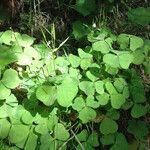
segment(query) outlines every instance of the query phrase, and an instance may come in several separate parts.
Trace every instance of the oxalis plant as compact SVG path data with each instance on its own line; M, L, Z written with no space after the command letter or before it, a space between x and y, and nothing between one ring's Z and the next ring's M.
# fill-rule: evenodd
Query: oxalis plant
M107 148L111 150L124 150L145 149L147 137L149 132L148 127L144 119L145 115L150 112L149 105L147 101L143 82L136 70L137 66L143 66L146 74L150 73L150 67L148 54L150 50L150 41L141 38L133 35L123 34L116 36L106 29L91 31L87 38L90 44L83 49L79 48L76 55L71 54L63 56L55 56L56 49L52 49L45 44L34 44L35 39L27 35L11 31L0 32L0 138L3 143L3 149L8 150L17 150L21 149L28 150L66 150L64 149L90 150ZM123 115L127 113L127 118ZM123 123L127 124L122 127ZM132 138L128 138L129 134Z

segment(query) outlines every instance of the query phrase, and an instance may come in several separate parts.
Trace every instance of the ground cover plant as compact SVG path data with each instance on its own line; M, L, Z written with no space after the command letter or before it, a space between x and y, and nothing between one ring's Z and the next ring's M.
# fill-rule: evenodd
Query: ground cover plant
M18 32L12 29L0 32L0 140L0 149L3 150L71 150L93 150L97 149L108 150L142 150L149 149L149 140L150 122L149 118L150 110L150 104L149 100L150 86L149 78L150 72L150 46L149 33L146 32L150 22L149 11L149 7L143 6L126 10L130 5L130 1L124 1L118 2L109 0L105 2L93 0L81 0L71 1L55 1L56 10L61 10L66 7L65 12L70 11L76 12L77 19L71 18L70 30L63 34L57 27L56 22L51 23L49 27L44 24L31 34L39 34L44 37L39 40L39 36L35 37L28 35L28 27L30 27L36 22L32 22L35 14L35 10L41 13L41 9L34 8L34 15L30 12L33 15L30 19L33 24L28 24L27 29L23 24L23 28ZM110 23L106 14L117 9L117 6L126 6L125 11L129 26L139 31L139 26L144 32L137 35L131 33L126 29L127 33L120 31L124 25L118 26L114 30L105 25ZM98 4L109 5L104 9L100 8L105 15L100 19L104 24L100 26L97 13L99 11ZM31 8L33 3L30 1L23 1L25 5L30 4ZM45 5L40 1L35 1L39 5L33 4L36 6ZM93 15L97 16L91 23ZM63 35L57 40L58 35ZM21 31L26 31L22 35ZM50 0L45 3L49 4ZM68 25L68 21L64 26Z

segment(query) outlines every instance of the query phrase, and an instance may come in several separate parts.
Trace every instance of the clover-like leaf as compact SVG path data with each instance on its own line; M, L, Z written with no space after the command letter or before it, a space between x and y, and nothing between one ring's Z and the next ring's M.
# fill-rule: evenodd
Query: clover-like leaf
M133 62L133 55L128 52L121 52L119 55L119 60L120 66L124 69L128 69L130 64Z
M31 131L28 138L24 148L26 150L35 150L36 149L38 136L37 135L32 132L34 131Z
M85 141L86 141L88 137L88 133L86 129L83 129L80 133L76 135L80 142Z
M109 94L105 92L106 93L100 94L102 95L97 95L96 98L98 100L99 104L103 106L104 105L108 104L110 98Z
M88 96L86 99L86 106L88 106L94 108L98 108L99 106L99 102L94 100L94 96Z
M134 51L139 48L143 46L144 42L143 39L142 39L139 37L135 36L131 36L130 39L130 48L133 52Z
M117 93L115 94L111 94L111 104L113 108L117 109L121 108L121 107L125 102L126 101L124 95Z
M139 104L134 104L134 105L131 111L131 116L134 118L138 118L145 115L147 112L147 110L143 105Z
M104 118L101 123L100 126L100 132L105 135L111 134L116 132L118 130L118 126L116 122L113 120L109 118Z
M86 123L95 119L96 118L96 114L95 110L89 107L86 107L82 109L79 113L79 119L83 122L81 123Z
M104 82L102 81L98 81L94 83L95 88L97 93L102 94L104 93Z
M95 91L94 85L93 82L87 81L83 81L79 83L79 88L87 95L94 95Z
M71 64L73 68L77 68L80 64L80 60L81 61L79 57L72 54L70 54L68 58L70 63L71 63Z
M23 114L21 120L22 118L23 123L28 124L32 124L34 118L30 112L29 111L25 111Z
M115 80L114 85L118 92L121 92L119 93L123 92L125 86L127 85L126 81L122 78L115 78Z
M68 78L64 80L61 85L58 86L57 91L57 100L60 105L64 107L68 107L71 106L72 102L73 98L74 99L78 92L78 86L76 80L75 80L71 78Z
M86 75L90 80L94 82L95 81L99 78L95 75L94 76L94 72L88 70L86 73ZM92 70L92 69L91 68L91 70Z
M36 132L42 135L44 135L48 133L48 129L46 124L42 123L37 125L36 124L35 130Z
M14 33L12 32L14 31L8 30L4 32L3 33L0 38L4 44L9 45L11 45L11 43L13 39L12 38Z
M0 139L4 139L8 136L11 125L7 119L0 119Z
M62 141L66 141L69 137L70 136L69 133L65 128L63 124L59 123L55 125L54 134L55 134L55 138Z
M92 132L88 138L87 142L93 147L98 147L99 146L98 135L96 132Z
M72 104L73 109L74 109L78 111L82 110L85 106L85 102L83 98L81 97L77 97L74 101L73 106Z
M113 54L105 54L103 58L103 62L105 63L111 67L115 68L119 68L120 67L119 60L117 56Z
M117 133L115 144L109 149L112 150L129 150L129 146L127 141L125 137L122 133Z
M36 91L36 95L37 99L38 99L42 102L47 106L49 106L53 104L55 102L57 94L57 91L55 86L43 85L39 87L38 88Z
M116 94L117 92L115 88L111 82L109 81L105 83L105 87L109 94Z
M118 43L120 44L120 48L123 49L125 49L129 47L130 41L129 43L130 39L130 35L126 34L120 34L117 39Z
M9 96L11 93L10 89L6 88L2 83L0 80L0 100L6 99L8 96L9 98Z
M16 70L12 69L8 69L4 72L3 76L2 80L1 80L6 87L12 89L16 88L18 85L19 87L19 85L21 81L18 76L18 72Z
M115 143L115 135L113 134L109 134L107 135L103 135L100 139L101 143L104 145L110 145Z
M98 41L94 43L93 43L92 47L94 51L99 51L104 54L105 54L109 53L110 49L110 48L109 44L105 41L104 40L102 41Z
M29 128L31 127L21 124L14 124L16 125L12 125L9 133L9 138L10 142L14 144L20 148L23 148L29 133Z

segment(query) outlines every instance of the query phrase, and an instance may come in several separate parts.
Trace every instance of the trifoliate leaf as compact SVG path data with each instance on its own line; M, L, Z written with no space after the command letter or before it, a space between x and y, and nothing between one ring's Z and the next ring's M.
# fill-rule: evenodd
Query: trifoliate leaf
M20 125L16 124L17 125L12 125L9 133L9 138L10 142L14 144L20 148L23 148L29 133L29 126L28 126L21 124Z
M88 134L87 130L83 129L80 133L76 135L80 142L85 141L87 141L88 135Z
M104 82L102 81L98 81L94 83L95 88L97 93L102 94L104 93Z
M64 107L68 107L71 106L72 102L73 98L74 99L78 92L78 86L76 80L73 80L72 78L68 78L64 80L61 85L58 86L57 91L57 100L60 105Z
M139 104L134 104L134 105L131 111L131 116L134 118L138 118L145 115L147 112L147 110L143 105Z
M1 39L3 43L7 45L11 45L11 43L13 39L13 35L14 33L10 30L8 30L4 32L3 33L0 38L0 41Z
M42 102L47 106L49 106L53 104L54 104L54 103L56 99L57 91L55 86L43 85L39 87L38 88L36 92L36 95L37 99L38 99Z
M113 120L109 118L104 118L101 123L100 126L100 132L105 135L111 134L116 132L118 130L118 126L116 122Z
M92 47L94 51L98 51L104 54L105 54L109 53L110 49L110 48L109 44L105 41L98 41L94 43L93 43Z
M126 101L124 95L116 93L117 94L111 94L111 104L113 108L117 109L121 108L121 107L125 102Z
M97 95L96 98L98 100L99 104L103 106L104 105L108 104L110 98L109 94L107 94L106 92L100 95Z
M119 68L120 67L119 60L117 56L113 54L105 54L103 58L103 62L105 63L111 67L115 68Z
M86 16L90 14L96 9L96 5L95 0L76 0L75 9L77 11L83 15L84 16Z
M93 55L85 52L80 48L78 49L78 53L80 57L80 58L85 59L92 59L93 56L91 56Z
M8 98L7 96L6 103L7 104L13 107L18 105L18 103L17 99L14 94L11 94Z
M6 99L8 96L9 98L9 96L11 93L10 89L6 88L2 83L0 80L0 100Z
M80 66L83 70L85 70L89 68L92 63L91 59L87 58L83 58L85 59L81 59Z
M98 108L99 106L99 102L94 100L94 96L88 96L86 99L86 106L88 106L94 108Z
M83 81L79 83L79 88L87 95L94 95L95 91L94 85L93 82L87 81Z
M80 64L80 58L79 57L72 54L70 54L68 58L70 63L71 63L71 64L73 68L77 68Z
M109 149L112 150L129 150L129 146L127 141L125 137L122 133L117 133L115 144Z
M85 106L85 102L83 98L81 97L77 97L74 101L73 106L72 104L73 109L78 111L82 110Z
M128 52L120 52L119 55L119 60L120 66L124 69L128 69L130 64L133 62L133 55Z
M8 135L11 125L8 120L4 119L0 119L0 139L5 139Z
M55 125L54 134L55 134L55 138L62 141L66 141L69 137L70 136L69 133L65 128L63 124L59 123Z
M18 72L16 70L12 69L8 69L4 72L3 76L2 80L1 80L6 87L12 89L17 88L15 87L19 86L20 82L21 82L18 76Z
M139 48L143 46L144 42L140 37L135 36L131 36L130 39L130 48L133 52L134 51Z
M135 136L135 138L142 139L147 136L149 132L148 129L148 128L145 121L137 120L131 120L130 119L129 124L127 131Z
M115 78L115 80L114 85L118 92L121 93L122 93L124 88L127 84L125 80L122 78Z
M80 111L79 114L79 119L83 122L81 123L86 123L95 119L96 117L96 113L94 109L93 111L93 109L89 107L86 107Z
M87 142L93 147L98 147L99 146L98 135L96 132L92 132L88 138Z
M109 134L107 135L103 135L100 139L101 143L104 145L110 145L115 143L115 135L113 134Z
M105 68L106 66L105 71L112 75L116 75L118 72L118 68L114 68L109 66L110 65L105 64Z

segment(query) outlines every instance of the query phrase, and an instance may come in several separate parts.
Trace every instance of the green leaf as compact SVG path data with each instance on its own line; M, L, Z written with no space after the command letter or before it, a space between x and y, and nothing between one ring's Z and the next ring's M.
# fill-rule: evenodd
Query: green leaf
M80 142L87 141L88 135L88 133L86 129L83 129L80 133L76 135Z
M34 118L30 112L29 111L25 111L23 114L21 120L22 118L23 123L28 124L32 124Z
M119 111L118 111L115 109L112 108L108 110L106 114L106 116L114 120L118 120L120 118L120 114Z
M98 108L99 106L99 102L94 100L94 96L88 96L86 99L86 106L88 106L94 108Z
M105 41L98 41L94 43L93 43L92 47L94 51L98 51L102 53L102 54L106 54L109 53L110 49L110 48L109 44Z
M18 72L16 70L12 69L8 69L4 72L3 76L2 80L1 80L6 87L12 89L16 88L18 85L19 87L19 85L21 81L18 76Z
M109 94L116 94L117 92L115 88L111 82L109 81L105 83L105 87Z
M95 88L97 93L102 94L104 93L104 82L102 81L96 81L94 84Z
M115 80L114 85L118 92L121 93L122 93L124 89L127 84L125 80L122 78L115 78Z
M103 135L100 139L101 143L104 145L110 145L115 143L115 138L114 134L109 134L107 135Z
M2 83L0 80L0 100L2 100L8 98L11 93L10 89L6 88Z
M73 80L72 78L69 78L65 79L62 83L62 84L57 87L57 100L60 105L64 107L68 107L71 106L72 102L73 98L74 99L78 92L78 86L76 80Z
M44 135L48 133L48 129L46 124L43 123L43 124L36 125L35 130L36 132L42 135Z
M111 67L115 68L119 68L120 67L119 62L119 60L117 56L113 54L105 54L103 58L103 62L110 66Z
M126 101L124 95L116 93L117 94L111 94L111 104L113 108L117 109L121 108L121 107L125 102Z
M130 35L126 34L120 34L117 39L118 43L120 44L120 48L123 49L123 50L128 48L130 43Z
M85 70L89 68L92 63L91 59L87 58L83 58L85 59L81 59L80 66L83 70Z
M95 76L94 73L91 73L93 72L88 70L86 73L86 75L90 80L94 82L95 81L99 78ZM91 70L92 70L92 69L91 68Z
M99 146L98 135L96 132L92 132L88 138L87 142L93 147L98 147Z
M15 124L17 125L12 125L9 133L9 138L10 142L14 144L20 148L23 148L29 133L29 126L23 125L24 124L20 125L22 124L19 125Z
M109 94L107 94L106 92L100 95L97 95L96 98L98 100L99 104L103 106L104 105L108 104L110 98Z
M85 24L80 21L75 21L72 26L73 28L73 34L76 40L79 40L88 35L89 31L89 30L86 25L83 25Z
M129 150L129 146L127 141L125 137L122 133L117 133L115 144L109 149L112 150Z
M119 60L120 66L124 69L128 69L130 64L133 62L133 55L128 52L120 52L119 55Z
M8 98L7 96L6 103L7 104L11 106L14 107L18 105L18 103L17 99L14 94L11 94Z
M56 125L55 124L54 135L55 133L55 138L62 141L66 141L69 137L70 136L68 131L66 130L63 124L59 123Z
M147 136L149 132L148 128L145 121L137 120L130 120L129 123L127 131L135 136L135 138L142 139L145 137L147 137Z
M93 55L92 57L92 54L84 52L81 48L78 49L78 53L80 57L80 58L85 59L83 58L88 59L92 59Z
M131 116L134 118L138 118L145 115L147 112L147 110L143 105L139 104L134 104L134 105L131 111Z
M73 109L78 111L82 110L85 106L85 102L83 98L81 97L77 97L74 101L73 106L72 104Z
M105 135L111 134L116 132L118 130L118 126L116 122L113 120L109 118L104 118L101 123L100 126L100 132Z
M95 91L94 84L92 82L88 81L83 81L79 83L79 88L87 95L94 95Z
M79 113L79 118L82 122L84 124L95 119L96 117L96 113L94 109L93 111L93 109L89 107L86 107L82 109Z
M132 53L133 55L133 63L137 65L139 65L143 63L145 58L145 56L142 51L143 50L137 50Z
M71 64L73 68L77 68L80 64L80 58L79 57L72 54L70 54L68 58L70 63L71 63Z
M86 16L90 14L94 11L95 11L96 7L96 5L95 0L76 0L75 9L77 11L83 15L84 16Z
M0 41L1 39L3 43L7 45L11 45L11 43L13 39L13 35L14 33L10 30L8 30L4 32L3 33L0 38Z
M30 132L28 139L25 146L24 150L35 150L36 149L38 136L36 135L32 132Z
M150 22L150 14L149 16L150 12L150 7L145 8L143 7L139 7L129 10L128 14L128 18L131 22L141 25L145 26L143 25L148 25Z
M139 48L143 46L144 42L142 39L136 36L131 36L130 39L130 48L133 52L134 51Z
M0 139L4 139L8 136L11 125L8 120L4 119L0 119Z
M36 95L37 99L38 99L42 102L47 106L49 106L53 104L54 104L54 103L56 99L57 91L55 86L43 85L39 87L38 88L36 91Z

